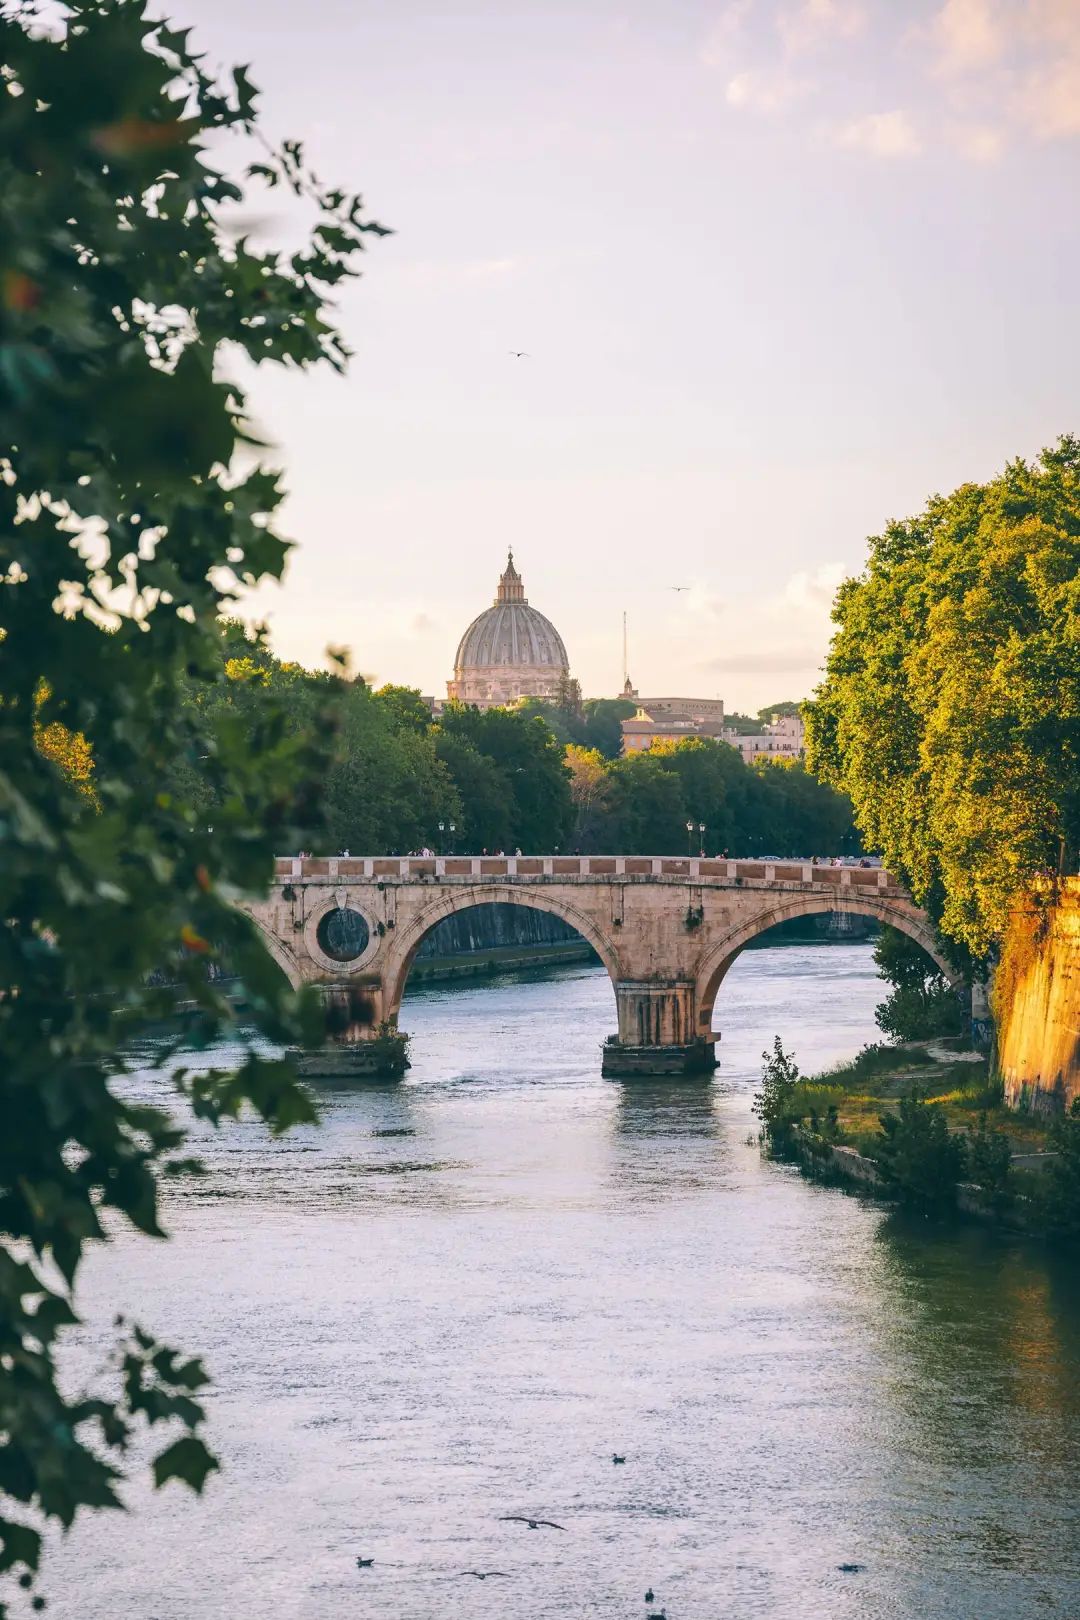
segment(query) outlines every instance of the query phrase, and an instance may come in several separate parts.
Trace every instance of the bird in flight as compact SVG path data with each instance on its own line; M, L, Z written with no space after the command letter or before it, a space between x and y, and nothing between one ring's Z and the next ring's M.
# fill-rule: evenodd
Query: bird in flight
M469 1576L473 1576L482 1581L490 1577L498 1577L509 1578L509 1573L497 1570L485 1571L469 1570L460 1573L462 1577Z
M509 351L512 357L521 358L526 358L531 356L525 351Z
M530 1518L518 1515L500 1516L500 1522L518 1522L525 1523L531 1530L540 1527L547 1527L562 1531L566 1528L551 1521Z
M679 593L688 591L691 587L679 586L672 586L667 588L674 592Z

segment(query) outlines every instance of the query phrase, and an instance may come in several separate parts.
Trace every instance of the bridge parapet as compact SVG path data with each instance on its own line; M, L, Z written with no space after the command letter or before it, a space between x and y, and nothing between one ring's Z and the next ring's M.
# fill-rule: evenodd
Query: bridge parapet
M907 897L904 888L885 869L834 865L815 862L731 860L692 857L591 855L587 856L554 856L336 857L279 857L274 865L277 883L338 883L342 881L418 884L555 879L560 884L593 880L653 882L666 880L725 886L751 884L815 886L863 889Z

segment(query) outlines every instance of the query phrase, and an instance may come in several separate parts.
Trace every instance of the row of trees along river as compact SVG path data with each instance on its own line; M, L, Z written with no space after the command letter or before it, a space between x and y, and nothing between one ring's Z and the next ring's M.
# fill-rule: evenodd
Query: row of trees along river
M232 786L216 769L222 739L257 731L274 719L296 735L318 738L331 756L317 802L304 807L310 823L302 844L374 854L453 846L460 852L520 848L528 852L638 850L671 855L687 848L686 822L704 825L708 850L783 856L850 853L860 849L849 800L795 763L759 761L751 768L728 743L695 738L620 759L619 718L634 706L609 700L479 710L451 703L435 718L417 690L389 685L374 691L363 678L345 679L280 661L266 645L234 623L220 626L215 680L185 681L180 718L188 733L184 748L169 770L168 792L212 824Z
M473 846L681 848L683 819L706 822L710 845L783 854L842 847L854 821L956 942L984 959L1002 933L1012 896L1071 857L1077 839L1079 446L1073 438L983 487L968 486L873 540L867 574L841 589L829 674L811 714L809 769L748 771L729 749L691 746L624 764L586 735L571 758L542 716L450 711L435 726L410 694L286 668L221 627L244 588L281 575L289 548L275 520L283 485L259 455L233 363L346 366L328 302L383 230L356 195L318 180L295 142L265 147L238 177L219 168L233 148L250 157L257 95L243 68L218 85L182 30L149 21L137 0L78 0L40 10L32 1L0 12L6 92L0 101L0 1043L0 1568L34 1587L46 1520L67 1525L85 1508L115 1505L146 1425L158 1436L153 1477L200 1487L216 1464L203 1439L203 1364L121 1319L115 1356L87 1396L57 1378L57 1347L76 1319L75 1286L87 1247L120 1222L159 1235L161 1177L181 1171L186 1120L220 1124L251 1108L275 1132L315 1118L313 1099L274 1050L323 1038L318 998L286 986L234 899L268 885L276 851L338 844L375 849L434 841L438 819L457 821ZM172 1004L150 973L168 959L201 1011L200 1040L236 1037L227 1068L174 1070L169 1106L117 1086L129 1041ZM286 257L234 226L266 188L300 199L314 226ZM242 1027L204 968L219 947L245 979L252 1028Z

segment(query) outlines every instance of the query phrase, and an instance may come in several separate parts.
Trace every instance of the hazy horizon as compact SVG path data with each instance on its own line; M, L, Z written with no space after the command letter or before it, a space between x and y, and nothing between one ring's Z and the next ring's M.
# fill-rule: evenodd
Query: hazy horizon
M250 403L291 491L283 527L300 543L283 588L258 594L279 653L314 664L328 644L348 644L357 670L442 696L465 625L490 602L511 543L531 601L557 624L586 695L616 694L622 678L622 611L630 617L630 674L641 692L721 696L732 710L809 695L828 639L828 604L838 579L862 566L866 536L965 480L980 480L1075 428L1080 349L1075 312L1080 121L1080 4L1070 0L919 0L901 9L882 0L735 0L727 5L622 3L380 6L331 0L300 13L278 0L168 5L214 64L250 63L268 136L298 136L322 178L356 188L395 235L371 246L364 277L342 296L340 322L356 356L348 377L263 372L250 381ZM288 233L275 196L252 206L260 242Z

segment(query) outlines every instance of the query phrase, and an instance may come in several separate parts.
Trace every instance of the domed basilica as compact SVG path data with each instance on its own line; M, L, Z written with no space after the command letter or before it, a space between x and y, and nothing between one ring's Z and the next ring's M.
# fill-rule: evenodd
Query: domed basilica
M493 605L480 614L466 630L457 649L453 679L447 683L448 697L482 708L509 704L524 696L555 699L569 677L568 657L561 637L549 619L528 603L520 575L516 571L511 550Z

